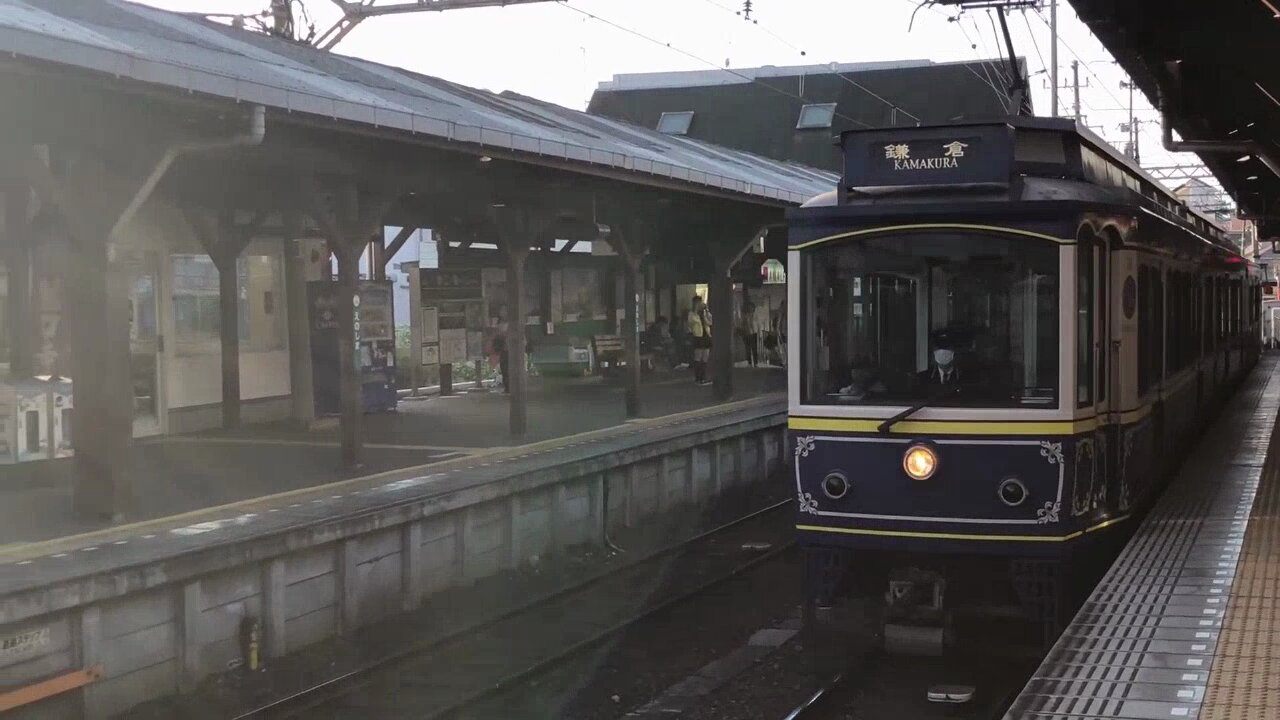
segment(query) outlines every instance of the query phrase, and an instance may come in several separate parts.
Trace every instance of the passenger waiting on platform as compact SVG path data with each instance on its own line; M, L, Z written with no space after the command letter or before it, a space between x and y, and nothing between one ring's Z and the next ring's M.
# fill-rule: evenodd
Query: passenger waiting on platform
M498 355L501 381L504 393L510 393L509 376L508 337L508 324L504 322L499 324L497 333L493 339L493 352ZM532 354L533 347L531 339L526 342L524 359L527 366L527 357Z
M742 339L746 352L746 358L751 367L758 367L760 356L759 346L762 334L768 330L755 305L750 300L744 303L739 321L739 333Z
M692 299L692 308L689 312L686 323L688 332L692 339L693 351L693 367L695 383L702 385L710 384L705 375L711 346L712 317L701 297L695 295Z

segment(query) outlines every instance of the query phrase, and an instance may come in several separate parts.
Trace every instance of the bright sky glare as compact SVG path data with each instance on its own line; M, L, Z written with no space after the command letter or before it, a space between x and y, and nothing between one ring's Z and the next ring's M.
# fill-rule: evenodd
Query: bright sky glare
M572 0L520 6L390 16L368 19L336 47L339 52L494 91L509 90L583 110L597 83L620 73L709 69L713 67L743 67L907 59L946 61L992 58L1005 53L993 12L974 10L955 18L954 8L918 7L916 0L753 0L755 24L739 18L740 0ZM1059 85L1070 86L1073 60L1079 63L1080 111L1088 125L1120 148L1127 137L1118 125L1128 119L1129 91L1120 87L1125 75L1064 0L1059 1ZM1050 113L1048 2L1041 11L1017 11L1009 17L1015 50L1029 62L1033 101L1037 115ZM1147 99L1135 93L1135 116L1142 122L1139 146L1145 167L1198 163L1195 155L1166 153L1160 146L1158 116ZM264 10L268 0L143 0L147 5L188 12L249 13ZM340 15L330 0L302 0L320 33ZM1060 112L1072 115L1073 94L1070 88L1060 91ZM651 38L654 42L587 16L582 11ZM379 0L380 5L404 0Z

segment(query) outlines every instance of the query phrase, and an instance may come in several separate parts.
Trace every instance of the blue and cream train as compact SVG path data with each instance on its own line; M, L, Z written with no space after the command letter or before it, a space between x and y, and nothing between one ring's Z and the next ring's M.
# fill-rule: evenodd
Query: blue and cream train
M998 596L1002 587L1025 607L1044 613L1034 588L1071 582L1070 568L1086 565L1150 503L1186 445L1258 357L1261 295L1259 274L1215 224L1194 212L1095 135L1069 121L1018 117L996 122L844 132L840 141L846 164L840 187L788 213L789 424L800 540L810 559L813 591L821 603L863 590L928 608Z

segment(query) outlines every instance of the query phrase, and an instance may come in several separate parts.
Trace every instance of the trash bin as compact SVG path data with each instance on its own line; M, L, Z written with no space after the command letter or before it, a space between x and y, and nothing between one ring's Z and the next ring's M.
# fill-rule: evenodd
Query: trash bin
M17 433L16 396L14 384L7 381L0 381L0 464L12 464L17 462Z
M73 453L72 437L73 385L71 379L59 377L45 378L48 382L49 422L49 442L53 458L70 457Z

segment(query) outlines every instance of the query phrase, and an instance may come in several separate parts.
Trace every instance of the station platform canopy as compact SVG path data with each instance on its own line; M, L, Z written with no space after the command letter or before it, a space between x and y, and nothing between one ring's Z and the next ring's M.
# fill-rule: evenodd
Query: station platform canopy
M386 65L322 51L300 43L239 30L197 17L115 0L70 3L59 0L0 0L0 51L10 59L84 71L101 76L106 81L134 81L165 90L266 107L268 111L306 117L403 141L432 142L465 152L608 175L628 182L722 195L769 205L794 205L835 186L835 174L684 138L674 137L508 92L494 94Z
M1074 9L1133 79L1139 88L1164 114L1165 136L1175 130L1185 144L1182 149L1197 152L1237 203L1243 216L1258 221L1260 238L1280 237L1280 104L1280 64L1275 61L1275 50L1280 47L1280 0L1228 0L1213 3L1191 0L1120 2L1113 0L1070 0Z

